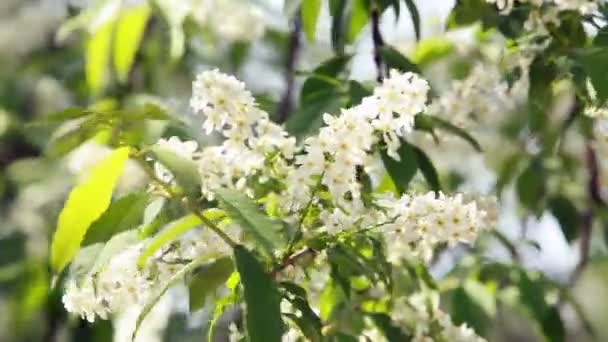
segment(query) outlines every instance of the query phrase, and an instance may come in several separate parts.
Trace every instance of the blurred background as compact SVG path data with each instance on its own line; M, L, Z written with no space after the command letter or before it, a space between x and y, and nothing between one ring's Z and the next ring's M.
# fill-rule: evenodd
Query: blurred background
M277 118L282 114L290 47L293 42L293 9L288 0L219 1L203 0L158 0L149 5L144 0L0 0L0 341L126 341L120 321L87 323L67 315L61 302L61 289L53 288L48 263L49 239L55 228L57 215L72 185L86 170L109 151L106 143L112 139L112 126L105 135L70 134L70 127L44 121L48 115L76 106L110 110L140 108L148 103L161 106L187 124L144 122L133 124L117 123L134 143L153 143L160 137L174 134L195 137L202 143L209 142L188 106L191 82L198 71L216 67L243 80L264 108ZM489 65L501 63L506 40L497 35L479 36L478 27L446 32L446 22L454 2L443 0L416 1L420 14L423 41L417 45L409 15L396 16L390 9L383 14L381 27L385 40L406 55L422 60L422 42L434 55L420 63L424 74L438 91L449 89L450 79L471 69L476 60ZM579 237L566 235L558 217L548 210L532 216L518 208L514 186L506 186L501 195L500 236L516 245L519 263L541 272L555 282L567 284L579 261ZM486 149L485 154L475 154L464 144L454 141L447 150L421 138L420 143L427 145L453 190L486 194L493 193L501 168L513 151L523 147L506 145L497 132L501 117L478 122L473 133ZM608 341L608 272L607 248L600 228L590 244L591 260L573 287L573 294L601 341ZM187 305L177 288L172 303L161 303L138 341L202 341L198 328L204 314L187 316ZM296 70L308 71L333 55L329 11L324 5L314 44L300 37ZM515 310L502 309L492 317L491 341L541 341L533 326ZM375 80L370 27L365 27L362 34L347 49L355 55L349 78L362 81ZM457 262L467 263L464 250L457 248L442 254L430 270L440 279L450 273ZM509 262L514 256L507 243L487 238L486 259ZM121 181L119 192L147 185L144 174L132 164ZM561 312L572 341L588 339L570 307ZM583 192L576 177L556 181L575 199ZM572 97L566 88L555 107L556 115L564 116ZM608 149L600 150L604 181L608 179ZM113 40L109 23L124 39ZM574 152L582 142L570 139ZM304 80L296 72L295 88Z

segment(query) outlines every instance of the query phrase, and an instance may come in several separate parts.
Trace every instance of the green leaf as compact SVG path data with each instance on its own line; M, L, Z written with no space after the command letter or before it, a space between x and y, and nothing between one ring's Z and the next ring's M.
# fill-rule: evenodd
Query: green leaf
M43 124L60 123L71 120L85 117L92 114L92 111L84 108L76 107L72 107L51 114L43 118L36 122L36 124Z
M452 308L451 312L454 322L459 325L465 323L474 329L479 334L487 337L488 329L491 325L496 309L496 301L493 295L485 285L473 280L466 280L465 285L454 290L452 297Z
M242 246L237 246L234 250L236 264L244 291L246 307L246 322L248 338L249 342L281 342L284 326L281 318L280 303L280 296L276 284L268 273L266 273L262 264L258 261L254 255Z
M99 256L105 245L101 243L97 243L81 248L73 259L68 268L67 274L67 278L76 280L77 281L90 274Z
M116 32L113 50L114 56L114 65L119 81L123 83L127 82L129 74L142 39L151 11L148 2L144 2L139 4L131 6L122 10L116 25Z
M440 182L438 173L432 161L424 151L417 147L413 145L413 149L416 155L418 167L422 173L426 181L430 188L434 191L441 191L442 187Z
M356 81L352 80L349 83L349 102L348 107L352 107L361 103L363 98L371 95L373 93L366 88L360 83Z
M167 290L181 281L185 278L185 276L210 260L206 256L194 260L186 265L177 272L171 276L171 278L164 284L162 284L152 298L146 302L138 316L136 322L135 328L132 334L131 340L135 340L135 338L143 321L156 304L162 297L166 292Z
M322 114L335 112L343 106L343 93L341 89L341 81L337 79L344 70L350 60L351 56L340 55L330 59L322 63L312 71L304 83L300 92L299 107L298 111L293 114L286 123L286 128L289 133L299 138L315 133L323 125Z
M482 152L482 147L476 139L463 129L445 120L438 117L425 114L418 114L415 118L415 128L419 130L427 131L432 133L434 129L438 129L443 130L460 138L461 138L467 142L478 152Z
M608 58L608 48L602 47L603 48L592 47L594 48L581 49L576 53L575 57L581 64L591 81L591 82L597 93L597 98L599 102L605 102L608 98L608 63L605 62Z
M70 194L59 216L57 228L53 237L51 248L51 265L54 272L59 273L75 256L90 225L101 216L110 204L113 190L121 174L129 154L129 148L124 147L115 150L107 157L103 159L96 165L92 169L86 180L76 186Z
M405 0L406 5L410 14L415 33L416 40L419 41L421 37L420 20L420 16L416 5L414 1L415 0Z
M115 20L111 19L99 27L87 38L85 54L86 63L85 68L86 81L90 91L94 95L98 95L106 85L108 78L108 72Z
M94 264L90 271L92 273L96 273L102 270L114 256L121 252L127 248L136 244L139 240L138 234L137 230L128 230L130 231L125 231L118 234L113 237L108 241L105 244L97 256Z
M301 7L301 13L303 29L307 38L310 42L314 42L317 24L321 8L322 0L307 0L302 2Z
M417 156L412 145L402 140L402 144L397 152L401 160L397 161L387 155L385 151L381 151L381 156L386 169L397 189L400 194L404 193L407 189L410 182L416 174L418 167Z
M306 290L300 286L296 284L288 282L281 282L279 286L288 293L285 297L300 314L299 315L287 314L287 315L300 329L306 338L313 342L318 342L323 341L322 327L323 325L320 319L308 303Z
M15 232L5 233L0 237L0 267L2 267L13 263L17 263L23 260L27 257L26 245L27 239L24 233L20 231L13 231Z
M387 314L379 313L368 313L367 315L371 317L375 324L382 332L386 338L388 342L409 341L413 338L405 333L399 326L395 324Z
M154 3L158 6L168 23L169 27L170 42L169 53L172 61L176 61L183 56L185 45L184 22L189 12L187 7L177 8L176 9L173 1L155 1Z
M276 252L286 245L286 240L283 227L280 221L274 220L265 215L258 205L242 193L233 190L223 189L215 192L221 202L222 207L226 210L226 214L233 220L240 225L243 230L251 235L260 245L267 255L273 258Z
M185 193L193 198L197 198L200 194L201 190L201 178L196 163L193 161L180 156L168 149L155 144L150 149L156 159L172 173L176 181L182 188Z
M389 69L396 69L402 72L408 72L421 73L417 65L412 62L406 57L393 47L386 45L388 46L384 46L380 49L380 53L384 62Z
M138 265L140 268L144 266L148 259L158 250L162 247L174 241L179 237L188 231L202 224L200 219L197 215L191 214L171 222L160 232L152 238L140 255L138 261ZM202 211L201 215L212 221L216 220L224 216L223 212L214 208Z
M529 274L522 270L520 274L518 286L520 294L521 303L527 307L532 316L537 322L546 338L546 341L559 342L565 340L565 329L558 310L555 305L547 303L545 296L546 291L544 279L540 275L533 273Z
M142 239L147 237L155 233L162 223L162 216L161 214L165 205L166 201L165 197L157 197L144 209L143 216L143 220L140 231L140 236Z
M85 246L99 242L105 242L117 233L138 227L143 218L143 213L147 205L149 197L147 193L138 192L140 193L132 193L120 198L111 204L107 210L90 226L84 238L82 245Z
M369 21L369 1L365 0L353 0L352 5L351 11L350 24L348 34L348 41L354 41L357 36Z
M560 224L564 236L568 242L572 242L577 237L578 229L581 220L581 216L573 203L567 198L561 195L559 195L549 199L549 208Z
M332 47L336 55L343 55L346 42L348 38L349 23L346 19L348 15L347 7L350 0L329 0L330 10L330 14L332 18L331 23L331 31L330 29Z
M300 315L288 314L287 315L290 319L296 323L306 338L312 342L319 342L323 341L322 326L322 322L310 306L305 297L296 297L289 300L295 309L299 311Z
M535 159L530 162L526 168L518 178L516 184L516 189L519 200L522 206L536 213L540 213L543 206L542 200L543 200L545 193L545 183L546 177L542 161L538 159Z
M319 100L314 94L322 93L330 93L335 94L339 83L329 82L320 76L324 76L330 79L336 79L345 69L351 58L349 55L343 55L334 57L325 61L318 66L311 72L311 76L307 78L302 87L300 97L300 105L303 106Z
M603 26L597 33L593 40L593 44L592 45L596 47L608 47L608 26Z
M190 312L196 311L203 306L208 296L227 280L234 270L234 266L231 258L227 257L222 257L199 267L194 270L188 285L189 291L189 306Z
M455 50L455 44L447 38L437 37L427 39L423 40L418 43L411 57L412 62L420 66L426 66L447 56Z

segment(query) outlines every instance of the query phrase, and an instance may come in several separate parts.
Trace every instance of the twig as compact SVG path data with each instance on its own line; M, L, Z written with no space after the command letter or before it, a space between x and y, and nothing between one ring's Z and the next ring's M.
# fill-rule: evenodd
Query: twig
M580 234L580 259L571 277L571 285L575 284L576 282L587 265L589 261L589 256L590 244L592 236L592 228L594 216L594 206L605 206L606 204L602 198L600 180L600 170L596 152L591 142L587 142L586 147L586 163L589 176L587 184L587 192L589 203L589 207L583 216Z
M600 178L600 170L596 152L592 144L588 142L586 145L586 158L589 175L588 190L587 188L588 194L592 203L600 206L604 206L606 205L602 197L601 191Z
M370 13L371 21L372 37L374 48L374 61L376 65L377 73L377 81L382 82L385 74L384 69L384 65L381 54L381 50L384 45L384 41L380 29L380 13L377 4L371 4Z
M309 247L306 247L300 251L284 259L280 264L275 267L271 273L272 276L276 276L280 272L289 266L294 265L301 259L308 256L313 256L317 254L315 250Z
M580 276L587 265L589 260L589 256L590 242L592 234L593 213L592 210L588 210L583 216L581 227L580 238L580 258L578 263L571 276L570 283L574 285Z
M170 186L158 178L152 169L142 157L141 152L132 154L132 155L142 168L149 178L160 186L173 199L180 200L185 204L185 208L198 218L200 219L202 223L210 229L224 241L228 245L232 248L234 248L239 245L225 233L214 223L203 215L201 214L201 210L186 196L182 197L181 194L176 193Z
M285 122L293 108L293 95L295 83L295 71L301 44L301 17L299 9L294 18L287 55L285 75L285 81L286 87L277 110L278 115L277 120L280 123Z

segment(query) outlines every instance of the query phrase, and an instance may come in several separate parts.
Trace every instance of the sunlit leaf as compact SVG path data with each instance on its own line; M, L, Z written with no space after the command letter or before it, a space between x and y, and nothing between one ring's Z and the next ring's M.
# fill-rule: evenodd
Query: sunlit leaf
M113 51L113 60L115 69L120 82L126 82L145 31L146 25L151 12L149 4L146 1L122 10L116 25L116 30Z
M54 272L59 273L72 259L76 254L89 227L110 205L113 189L121 174L125 163L128 159L129 148L118 149L95 165L86 179L72 190L59 216L57 228L53 237L51 248L51 264Z
M106 22L91 33L86 42L86 63L85 70L86 78L89 89L93 95L98 95L106 86L109 75L108 71L109 67L113 33L115 25L115 20L107 20Z
M302 23L305 34L307 38L310 42L314 42L317 24L322 4L322 0L307 0L302 2L301 7Z

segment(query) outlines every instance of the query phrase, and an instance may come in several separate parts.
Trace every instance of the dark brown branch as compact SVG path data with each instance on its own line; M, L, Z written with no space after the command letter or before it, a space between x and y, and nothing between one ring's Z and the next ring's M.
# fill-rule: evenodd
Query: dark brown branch
M277 113L277 122L282 123L288 119L290 113L293 109L293 96L295 84L295 71L301 45L301 18L300 11L297 11L293 21L293 25L287 53L285 69L285 90L278 106Z
M602 197L601 191L600 176L600 170L596 152L594 148L591 143L587 143L586 148L586 158L587 166L589 174L589 181L587 187L587 191L591 201L594 204L602 206L605 206L605 203Z
M372 38L374 49L374 61L376 65L377 73L377 81L382 82L385 74L384 69L384 65L381 54L381 50L384 45L384 41L380 29L380 12L378 8L377 4L372 4L370 11L371 23L372 34Z
M582 217L582 221L580 233L580 258L571 278L571 285L576 282L587 265L589 261L589 253L592 234L592 228L594 216L594 206L606 206L602 197L600 179L600 170L596 152L591 142L586 143L586 164L589 176L587 184L587 192L589 203L589 207Z
M571 277L571 284L577 283L576 282L587 265L589 260L589 254L590 244L592 233L593 214L592 210L588 210L582 217L582 221L580 235L580 258L578 263Z
M308 247L286 258L271 272L272 276L276 276L280 272L285 269L289 266L295 265L299 261L309 256L314 256L318 253L310 247Z

